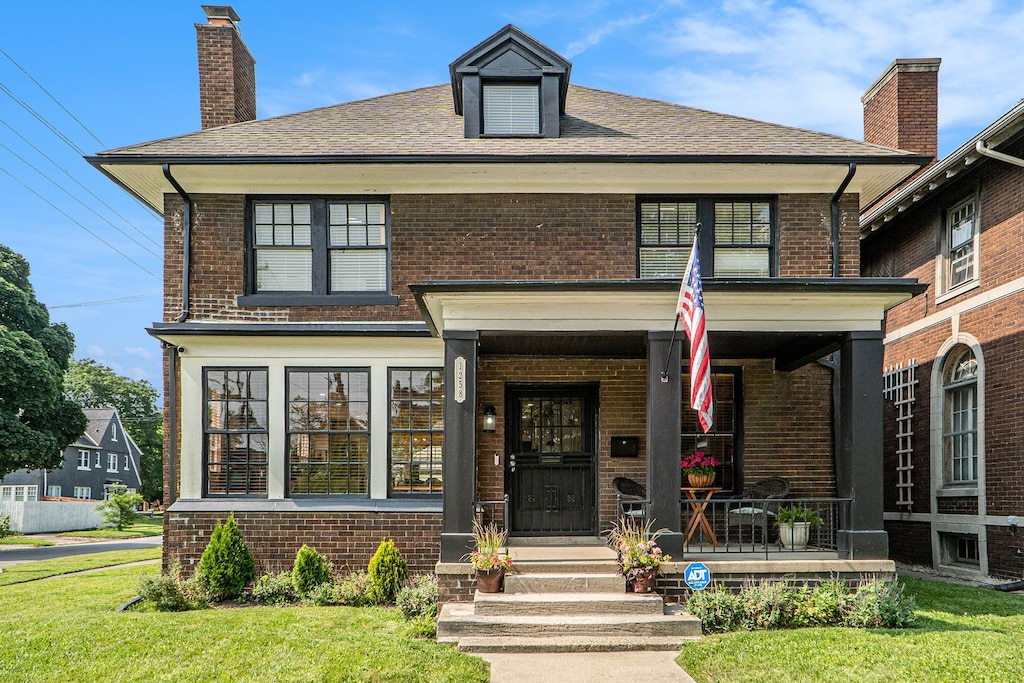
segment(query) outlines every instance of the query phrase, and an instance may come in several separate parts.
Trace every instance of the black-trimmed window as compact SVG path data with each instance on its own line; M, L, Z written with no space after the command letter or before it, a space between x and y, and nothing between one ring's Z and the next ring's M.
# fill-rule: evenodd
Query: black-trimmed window
M255 303L304 304L303 298L336 296L342 298L354 299L353 303L390 303L390 289L390 214L388 200L374 197L345 199L325 198L251 198L249 204L249 273L246 296L239 303Z
M733 278L772 277L775 273L776 200L768 197L653 197L638 199L638 276L642 278L680 278L684 273L697 223L701 224L701 268L703 277Z
M444 374L442 368L415 368L411 369L390 369L389 374L390 395L389 450L390 454L391 492L395 494L440 494L443 490L442 465L444 442Z
M483 130L484 135L517 136L539 135L541 131L540 98L540 82L516 82L486 82L482 84Z
M961 345L955 348L946 358L943 369L943 458L944 478L945 484L973 484L977 482L979 467L978 428L978 387L979 377L977 360L969 347Z
M204 419L204 464L205 494L209 496L234 495L267 495L268 437L268 374L266 368L205 368L204 373L205 414Z
M287 370L288 420L288 492L292 495L366 494L368 490L369 458L369 370L364 368L342 368L316 369L302 368Z
M740 411L742 403L740 396L742 377L742 367L717 367L712 369L713 428L705 434L699 423L697 412L690 407L690 377L688 372L683 372L682 381L684 396L682 411L682 455L686 456L698 450L717 458L720 464L716 469L715 486L722 486L727 492L740 493L744 485L739 476L742 467L739 447L741 418Z

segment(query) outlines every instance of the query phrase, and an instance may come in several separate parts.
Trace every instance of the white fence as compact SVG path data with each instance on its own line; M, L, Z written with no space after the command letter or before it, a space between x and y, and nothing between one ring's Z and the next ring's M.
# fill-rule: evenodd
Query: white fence
M102 516L95 509L99 501L72 502L68 501L28 501L26 502L0 502L0 514L9 516L12 531L28 534L58 532L77 530L93 529L105 524Z

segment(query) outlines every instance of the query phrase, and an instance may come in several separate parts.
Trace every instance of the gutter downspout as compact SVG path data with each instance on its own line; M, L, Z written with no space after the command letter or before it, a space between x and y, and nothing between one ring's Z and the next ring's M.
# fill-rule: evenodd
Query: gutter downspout
M832 277L836 278L840 277L840 225L839 202L842 195L848 186L855 174L857 169L856 163L850 161L848 173L831 199L831 230L832 252Z
M177 453L178 449L177 428L178 424L177 415L177 385L178 347L167 342L162 342L162 346L167 354L168 366L168 426L168 487L165 493L164 509L175 503L177 486Z
M181 197L183 201L183 257L182 290L182 310L175 322L181 323L188 319L190 312L189 306L190 298L190 263L192 200L172 175L169 163L163 163L162 168L164 176Z
M997 152L986 146L984 140L978 140L976 143L975 148L978 153L1004 162L1019 166L1024 167L1024 159L1016 157L999 152Z

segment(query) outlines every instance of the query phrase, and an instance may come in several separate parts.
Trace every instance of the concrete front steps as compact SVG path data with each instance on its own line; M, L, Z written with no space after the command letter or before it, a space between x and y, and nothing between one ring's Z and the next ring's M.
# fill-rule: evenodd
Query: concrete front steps
M505 593L491 594L475 592L474 603L450 603L443 606L438 623L438 642L457 644L460 650L468 652L566 652L656 650L678 650L686 641L700 638L701 622L677 606L666 606L659 595L626 593L624 579L616 573L615 561L604 558L581 562L573 559L533 561L523 559L515 573L505 575Z

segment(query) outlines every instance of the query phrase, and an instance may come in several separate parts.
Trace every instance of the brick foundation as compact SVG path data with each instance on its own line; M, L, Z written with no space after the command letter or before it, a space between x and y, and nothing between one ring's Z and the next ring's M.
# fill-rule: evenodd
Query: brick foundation
M303 544L313 547L330 561L338 571L346 572L364 569L382 539L391 538L407 562L412 573L432 573L439 554L441 515L437 513L312 512L235 512L235 519L255 559L258 573L291 570L296 553ZM227 519L227 512L171 512L165 514L164 529L163 562L165 570L178 560L187 574L197 565L217 522Z

